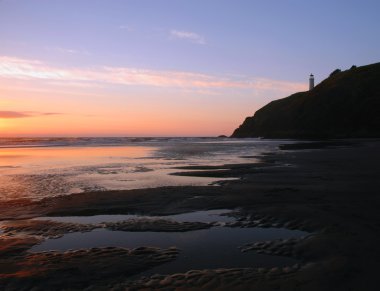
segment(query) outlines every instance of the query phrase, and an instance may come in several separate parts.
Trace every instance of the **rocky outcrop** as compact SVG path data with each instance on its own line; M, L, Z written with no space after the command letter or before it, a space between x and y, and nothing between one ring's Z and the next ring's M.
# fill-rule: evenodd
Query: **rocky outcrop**
M247 117L243 123L233 133L231 137L241 138L246 137L287 138L325 138L380 137L380 63L359 67L354 66L350 69L345 71L335 70L330 76L310 91L297 93L285 98L273 101L260 109L251 117Z

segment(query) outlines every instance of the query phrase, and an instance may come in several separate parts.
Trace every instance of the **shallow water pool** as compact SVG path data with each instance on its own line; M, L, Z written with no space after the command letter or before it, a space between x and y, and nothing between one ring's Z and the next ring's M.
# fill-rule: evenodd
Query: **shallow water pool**
M143 246L151 246L163 248L174 246L180 249L180 254L176 260L153 268L142 274L147 275L157 273L165 274L183 272L195 269L252 267L278 267L295 264L297 260L287 257L274 256L258 254L254 251L241 252L239 247L251 242L281 239L296 238L308 235L307 232L282 228L259 228L219 227L185 232L142 232L112 231L104 229L96 229L90 232L82 233L69 233L58 239L49 239L39 245L34 246L30 251L35 252L53 250L63 251L73 249L110 246L132 248ZM216 221L234 221L232 217L220 215L230 210L208 210L169 216L160 218L168 218L179 221L201 221L205 222ZM100 215L92 217L78 217L52 218L56 220L70 222L93 222L115 221L139 217L134 215Z
M40 217L35 219L40 220L50 220L59 222L82 223L86 224L91 223L114 222L122 221L130 219L149 218L171 219L180 222L222 222L231 222L235 220L235 218L231 216L225 215L233 211L229 209L214 209L212 210L204 210L172 215L162 216L147 216L135 214L106 215L82 216L75 216L53 217Z

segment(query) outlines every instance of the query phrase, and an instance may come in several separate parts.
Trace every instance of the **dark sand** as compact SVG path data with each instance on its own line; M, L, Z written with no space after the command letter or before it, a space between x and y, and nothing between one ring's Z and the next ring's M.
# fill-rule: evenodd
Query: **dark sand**
M192 169L191 175L222 177L243 177L239 180L223 182L220 187L169 187L124 191L115 191L78 194L34 202L24 200L0 203L0 219L4 221L0 247L0 288L7 290L28 290L34 287L38 290L54 290L59 288L121 290L127 289L200 290L377 290L379 285L377 276L380 257L380 140L338 143L296 146L284 149L288 151L263 156L261 164L225 165L223 169L212 167L177 169L182 176L186 170ZM310 231L315 234L305 239L267 242L242 246L242 251L254 251L297 258L300 263L293 266L269 269L257 268L202 270L164 276L157 275L153 277L138 279L137 273L150 267L176 258L178 250L144 249L140 251L117 248L93 249L61 253L51 252L31 254L27 250L47 237L60 235L74 230L89 231L92 226L78 226L66 223L45 226L27 221L31 218L52 215L68 216L73 215L118 214L135 213L157 215L165 215L199 210L239 208L235 215L240 219L234 226L239 227L259 226L264 227L273 226ZM176 232L182 230L180 225L168 225L162 221L157 224L149 222L149 228L163 230L167 227L174 227ZM127 225L128 228L141 230L141 226ZM207 225L189 225L186 227L207 227Z

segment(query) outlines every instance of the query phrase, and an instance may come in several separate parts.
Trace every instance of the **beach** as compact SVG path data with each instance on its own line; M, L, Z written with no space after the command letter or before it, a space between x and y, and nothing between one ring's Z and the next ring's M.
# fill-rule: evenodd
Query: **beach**
M54 1L31 0L25 1L0 0L0 291L146 291L153 290L176 291L379 291L380 240L380 40L378 36L380 1L321 1L317 3L304 1L171 1L167 0L111 1L74 0Z
M219 185L181 185L119 190L87 191L37 199L8 199L0 202L1 233L0 266L0 286L5 290L48 290L61 289L94 290L286 290L374 290L377 286L377 268L380 259L379 244L379 230L380 140L346 140L342 141L302 142L284 142L281 150L260 152L251 157L224 164L176 164L170 175L181 177L199 177L217 179ZM271 232L263 235L271 235L282 229L297 232L261 241L254 238L239 246L241 253L254 254L252 266L226 266L159 274L160 267L178 260L184 250L175 246L147 246L97 245L74 249L29 251L50 241L57 241L72 233L90 234L96 231L170 233L195 234L224 228L233 231L249 229L266 229ZM48 217L89 217L103 215L139 215L128 220L94 222L91 218L88 222L40 219ZM225 210L215 213L217 221L179 221L175 215L213 210ZM271 262L265 260L270 257L279 258ZM151 269L158 270L156 274L148 273Z

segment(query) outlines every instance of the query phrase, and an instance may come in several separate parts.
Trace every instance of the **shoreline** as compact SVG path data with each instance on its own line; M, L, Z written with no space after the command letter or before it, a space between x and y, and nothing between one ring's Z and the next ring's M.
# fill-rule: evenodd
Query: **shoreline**
M207 288L221 290L225 289L242 290L252 289L263 290L348 290L372 290L377 287L376 272L380 256L378 247L380 240L377 234L380 229L378 210L380 206L380 198L378 194L380 166L380 140L361 140L342 147L323 147L319 150L297 150L297 146L278 153L264 155L258 164L241 164L224 166L222 171L213 167L199 167L189 175L219 175L223 177L241 176L240 180L224 181L219 187L203 186L162 187L158 188L84 193L44 199L38 202L22 201L0 202L0 220L19 220L51 215L61 216L105 214L123 214L168 215L200 210L232 208L238 209L237 215L245 226L252 222L252 218L261 219L263 224L282 225L288 228L304 230L315 233L311 238L294 243L291 249L292 256L301 260L301 265L293 270L235 270L224 271L212 270L206 271L214 283ZM185 277L163 276L159 281L167 281L162 287L169 288L177 286L186 290L205 288L208 283L196 283ZM4 246L0 251L0 257L5 258L7 262L15 258L15 250L26 252L32 243L36 243L36 238L23 239L10 246L3 241ZM134 283L121 281L128 279L112 274L104 280L117 289L149 287L150 278ZM2 277L0 283L8 288L11 283L19 280ZM175 259L176 254L174 250L165 252L170 255L165 259ZM264 251L270 249L270 244L262 246L251 246ZM1 264L0 275L4 274L6 265ZM227 282L223 279L227 273L232 279ZM146 260L142 260L147 267L150 263ZM149 250L157 254L162 250ZM83 257L84 261L93 262L94 258L88 260ZM187 167L178 171L191 170ZM182 285L174 285L180 281ZM203 273L197 275L204 277Z

